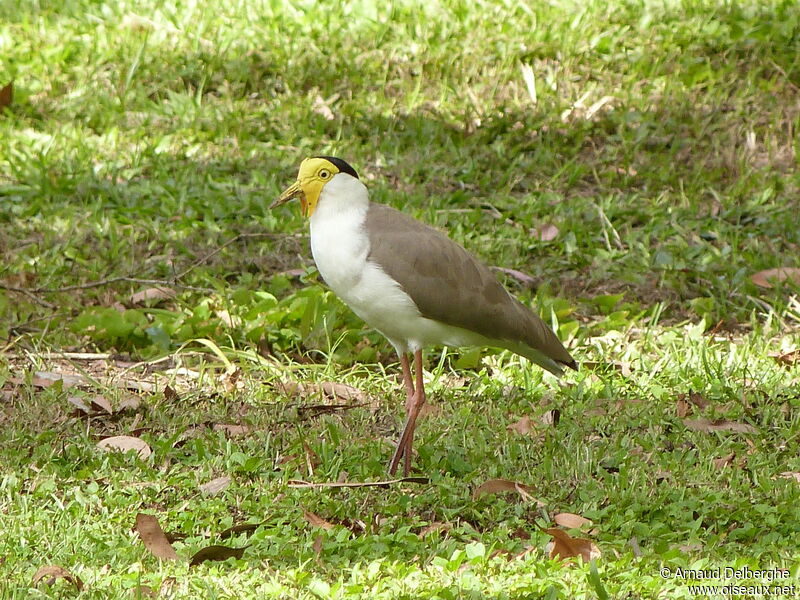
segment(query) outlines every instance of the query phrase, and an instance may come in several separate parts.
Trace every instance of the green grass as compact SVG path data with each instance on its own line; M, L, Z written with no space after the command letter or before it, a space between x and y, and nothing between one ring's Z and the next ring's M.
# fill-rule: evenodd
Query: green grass
M137 584L157 588L172 576L174 596L221 598L306 597L689 598L689 581L659 576L659 568L787 567L798 586L798 482L780 475L800 471L800 382L797 365L781 366L769 356L799 346L800 304L797 287L757 288L749 276L765 268L800 265L798 146L800 69L800 16L793 2L534 3L486 2L399 3L379 11L369 2L312 4L276 1L210 3L69 1L0 3L0 87L14 79L14 102L0 112L0 455L0 597L134 597ZM507 279L518 296L554 320L580 362L596 364L558 382L508 354L430 351L426 373L435 410L419 427L415 465L431 484L325 491L287 488L290 479L381 479L401 422L402 401L392 349L317 282L302 218L288 206L270 214L267 206L292 179L303 156L336 153L356 166L374 197L440 227L491 264L532 275L535 291ZM174 544L182 558L213 542L248 547L241 559L190 567L152 558L131 531L136 511L155 514L165 529L189 536ZM588 533L602 551L594 578L589 565L565 565L547 558L543 532L557 512L580 513L594 521ZM72 416L71 396L121 398L120 385L104 379L127 368L124 377L159 382L136 410L88 419ZM343 381L370 394L365 405L316 416L304 407L324 400L283 394L276 381ZM155 452L147 459L99 452L96 441L137 429ZM474 488L492 477L528 484L544 507L510 495L472 500ZM80 595L66 585L29 587L36 568L55 562L78 574L86 585ZM61 369L90 376L95 383L79 388L33 386L34 372ZM536 420L553 408L561 410L558 425L523 437L506 429L526 414ZM748 433L693 431L683 421L703 417L751 425ZM163 281L178 292L172 299L132 302L130 295L153 285ZM54 358L52 351L112 352L107 362ZM226 385L214 346L242 372L239 386ZM241 521L262 524L255 532L220 542L219 532ZM216 496L202 495L197 486L223 474L234 479ZM693 392L710 403L683 417L677 401ZM335 524L332 530L315 529L304 519L301 506ZM555 239L541 242L530 230L550 223L559 229ZM247 424L248 434L230 438L213 424ZM534 69L536 103L526 88L520 65ZM416 534L435 521L452 527L422 538ZM131 362L165 357L170 361L129 368ZM167 371L178 366L198 372L198 379ZM306 445L320 462L309 475ZM178 399L162 393L165 380L178 390Z

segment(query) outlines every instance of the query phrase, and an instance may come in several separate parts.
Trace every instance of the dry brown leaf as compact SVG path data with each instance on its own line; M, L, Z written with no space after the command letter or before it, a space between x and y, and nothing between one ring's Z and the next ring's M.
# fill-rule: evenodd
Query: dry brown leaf
M314 513L303 508L304 517L311 525L316 527L320 527L326 530L333 529L334 525Z
M249 434L251 430L249 426L238 424L224 424L218 423L213 425L213 431L222 431L227 437L240 437Z
M793 479L798 483L800 483L800 472L797 472L788 471L780 473L780 477L783 478L789 479Z
M778 268L768 269L756 273L751 276L751 281L757 286L769 289L774 287L774 283L781 283L787 281L800 286L800 268L790 267L780 267Z
M507 426L507 430L515 432L521 435L529 435L536 430L535 424L529 415L525 415L516 422L512 424Z
M225 530L219 534L220 539L226 539L240 533L251 533L264 523L242 523L244 524L235 525ZM275 498L274 501L278 501Z
M175 389L169 385L165 385L163 392L164 400L170 402L175 402L179 400L179 396Z
M46 388L60 382L64 390L65 389L80 385L85 385L89 382L83 378L78 376L60 373L44 371L36 371L30 383L36 387ZM14 384L21 385L25 383L24 379L14 378L12 377L7 380Z
M579 515L572 513L559 513L554 516L554 520L557 525L571 529L576 529L588 524L592 524L591 520Z
M125 394L119 403L118 408L118 412L133 411L138 410L141 405L141 398L134 394Z
M556 427L560 419L560 409L552 409L545 412L542 416L540 420L541 424L547 427Z
M90 406L83 401L82 397L76 396L71 396L67 398L67 402L75 407L75 411L73 413L74 416L81 416L80 413L87 415L91 414L92 411Z
M782 365L789 367L796 365L800 362L800 348L794 350L783 353L771 353L769 356L777 362Z
M233 370L222 375L220 380L226 392L232 392L235 390L244 388L244 383L240 380L243 373L241 369L237 367Z
M334 399L348 400L361 402L365 400L369 397L364 391L345 384L333 382L322 382L320 386L324 394Z
M147 459L152 453L151 447L145 441L133 436L120 435L106 438L97 443L97 447L107 451L119 451L121 452L136 451L141 459Z
M516 269L494 266L491 269L502 273L515 279L525 286L532 289L536 288L536 280L531 276L523 272Z
M132 305L139 305L151 300L157 303L163 300L174 298L176 295L176 291L163 287L151 287L132 294L129 299L129 303Z
M221 476L207 482L198 486L201 492L207 495L215 495L228 488L232 482L232 478L228 476Z
M222 545L211 545L200 550L193 555L188 566L195 566L207 561L223 561L232 557L238 559L242 558L245 547L239 548L234 548Z
M712 463L715 468L716 469L720 470L724 468L733 464L735 457L735 453L731 453L723 457L712 459Z
M692 405L687 401L679 397L676 403L676 411L677 417L682 419L689 415L693 413Z
M316 536L312 544L312 548L318 560L322 552L324 539L322 534Z
M158 558L173 560L178 560L178 556L175 550L171 545L168 540L156 517L152 515L141 513L136 514L136 521L135 528L145 546L152 554Z
M564 531L557 528L550 528L542 530L553 538L546 548L550 558L569 559L576 557L581 557L584 562L599 558L601 554L595 543L588 539L580 538L573 538Z
M75 586L79 591L83 589L83 583L80 578L64 568L58 565L48 565L38 569L34 575L32 581L32 585L35 586L42 582L49 586L54 584L57 579L64 579Z
M687 402L697 407L702 410L709 406L710 402L701 394L697 392L691 391L687 394L677 394L678 401L682 401Z
M545 504L531 495L529 487L521 483L503 479L492 479L487 481L474 490L472 499L476 500L485 495L502 493L507 492L515 492L519 494L523 500L535 502L539 506L544 506Z
M530 230L530 234L536 239L540 241L551 241L557 238L560 230L553 224L542 224Z
M712 420L705 418L697 419L684 419L683 422L688 429L704 432L723 431L730 431L740 433L756 433L757 429L751 425L743 423L730 421L723 419Z
M316 395L321 395L327 398L335 400L342 400L362 402L369 399L369 395L364 391L349 385L335 382L327 381L319 383L304 383L292 381L286 382L276 382L275 387L286 396L307 398Z
M426 536L438 531L442 531L447 532L451 530L453 526L451 523L437 522L432 522L421 530L418 534L418 537L421 539L426 537Z
M13 101L13 81L0 88L0 110L11 105Z
M157 593L151 586L143 585L139 585L132 588L132 592L133 598L137 599L142 598L157 598Z
M101 395L96 395L91 398L91 404L99 410L101 409L110 415L113 414L113 409L108 399Z

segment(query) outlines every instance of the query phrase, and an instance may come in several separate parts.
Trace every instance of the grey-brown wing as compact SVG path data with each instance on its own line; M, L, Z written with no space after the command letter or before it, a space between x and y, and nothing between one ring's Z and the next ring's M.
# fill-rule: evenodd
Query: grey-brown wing
M388 206L372 203L367 214L366 224L371 242L370 258L382 266L385 271L402 286L416 304L423 316L479 333L488 338L526 345L565 365L574 366L574 361L553 332L541 319L509 294L496 278L493 272L455 242L436 230Z

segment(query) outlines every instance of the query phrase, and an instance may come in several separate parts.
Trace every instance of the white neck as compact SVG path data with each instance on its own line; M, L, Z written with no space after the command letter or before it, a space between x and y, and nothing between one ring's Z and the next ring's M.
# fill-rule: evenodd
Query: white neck
M356 214L365 215L369 204L368 190L360 180L349 175L340 173L336 175L323 187L315 210L310 219L312 231L316 225L324 221L337 220L341 219L352 220Z

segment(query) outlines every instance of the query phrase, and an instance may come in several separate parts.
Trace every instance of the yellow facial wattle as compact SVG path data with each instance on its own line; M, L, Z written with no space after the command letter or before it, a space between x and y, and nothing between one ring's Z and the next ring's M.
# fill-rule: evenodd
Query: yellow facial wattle
M333 163L323 158L307 158L301 163L296 182L289 186L271 206L272 209L296 197L300 197L301 212L305 218L310 218L316 210L320 195L324 186L339 170Z

